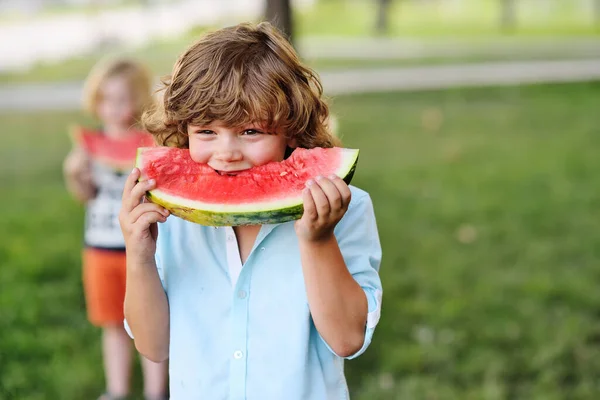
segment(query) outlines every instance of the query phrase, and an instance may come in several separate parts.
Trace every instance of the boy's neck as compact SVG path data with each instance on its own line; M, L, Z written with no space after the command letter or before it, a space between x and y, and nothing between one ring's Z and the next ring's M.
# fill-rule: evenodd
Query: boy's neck
M233 227L236 237L238 244L239 253L242 264L246 264L245 263L253 247L261 227L260 225L253 225L249 226L239 226Z

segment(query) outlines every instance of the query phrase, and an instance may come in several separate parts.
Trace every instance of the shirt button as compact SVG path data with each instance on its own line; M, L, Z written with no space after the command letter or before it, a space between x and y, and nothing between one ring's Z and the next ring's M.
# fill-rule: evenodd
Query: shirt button
M245 299L247 295L247 294L244 290L240 290L239 292L238 290L238 297L241 299Z
M239 351L235 351L233 355L235 359L241 359L243 356L243 352L238 350Z
M263 251L265 250L265 247L261 247L260 250Z
M228 235L227 237L227 241L231 241L230 242L234 240L234 236L232 235Z

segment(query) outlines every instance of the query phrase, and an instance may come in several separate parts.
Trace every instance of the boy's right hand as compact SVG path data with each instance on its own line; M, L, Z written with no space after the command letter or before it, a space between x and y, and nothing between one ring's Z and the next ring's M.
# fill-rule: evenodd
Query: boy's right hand
M128 256L135 257L136 263L154 263L154 256L156 249L156 241L158 233L157 222L165 222L169 215L169 211L156 204L145 202L145 195L147 191L153 189L156 184L154 180L137 181L141 174L139 168L134 168L127 180L124 189L122 199L122 205L119 217L120 224L125 240Z

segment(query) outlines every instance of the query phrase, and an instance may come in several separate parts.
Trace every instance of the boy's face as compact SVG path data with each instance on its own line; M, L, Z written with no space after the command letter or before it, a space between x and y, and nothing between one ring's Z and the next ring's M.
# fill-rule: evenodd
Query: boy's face
M262 127L255 125L250 125L237 128L228 127L219 121L215 121L210 124L202 126L196 125L188 125L189 147L191 157L195 162L207 164L221 174L228 174L233 175L237 172L265 164L272 161L283 161L286 147L295 147L293 141L280 134L268 134Z
M100 91L100 99L98 103L98 107L97 114L103 124L113 126L122 126L126 129L131 125L135 110L135 103L127 79L122 76L115 76L107 79L101 86Z

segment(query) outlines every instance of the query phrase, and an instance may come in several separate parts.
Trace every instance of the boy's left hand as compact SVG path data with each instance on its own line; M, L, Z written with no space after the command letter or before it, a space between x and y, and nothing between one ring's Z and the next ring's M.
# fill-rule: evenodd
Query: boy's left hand
M351 191L347 184L339 177L332 175L327 178L319 176L314 180L309 180L303 193L304 212L300 220L295 223L295 229L299 238L310 241L318 241L330 237L333 233L334 228L346 212L351 198Z

